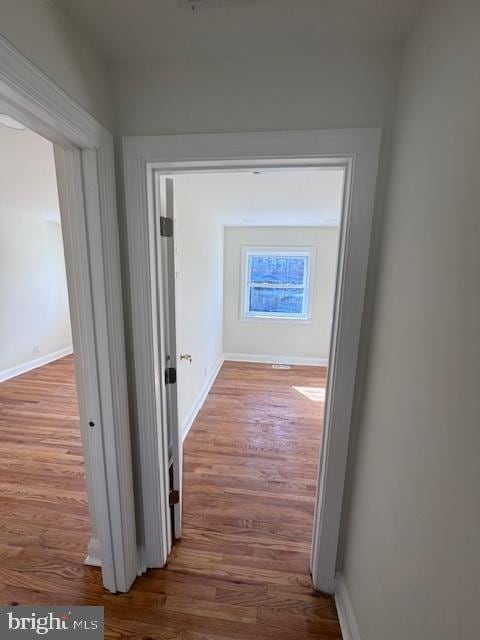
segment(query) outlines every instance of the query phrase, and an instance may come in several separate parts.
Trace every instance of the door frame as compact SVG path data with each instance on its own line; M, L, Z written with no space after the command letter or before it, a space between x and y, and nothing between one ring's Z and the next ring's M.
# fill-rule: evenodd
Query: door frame
M158 253L162 260L161 265L163 276L158 295L160 309L162 313L160 351L164 349L166 357L164 361L164 366L177 368L177 348L178 338L176 320L177 316L175 244L174 233L170 236L165 237L160 235L157 221L157 227L156 240ZM179 500L171 504L170 509L171 522L170 529L173 540L181 538L182 518L183 451L183 443L178 422L178 389L176 383L162 385L163 392L162 401L165 411L163 415L169 428L168 435L169 489L178 491ZM171 219L172 227L175 227L174 204L174 188L173 179L155 173L154 178L155 199L154 210L158 211L162 217ZM174 303L169 305L165 304L166 300ZM175 458L178 458L178 465L174 464Z
M171 548L170 519L168 504L168 446L166 425L162 422L160 382L162 374L161 355L158 351L159 320L162 316L162 301L159 297L155 267L158 263L153 232L155 227L154 180L156 173L170 175L187 172L193 173L270 168L344 167L346 175L342 216L325 416L319 467L312 547L311 569L314 588L327 593L334 593L339 533L363 310L381 133L380 129L349 129L223 134L200 134L124 137L123 144L127 226L128 231L129 277L136 400L132 426L137 442L142 471L143 531L142 557L143 569L165 566Z
M121 288L118 228L115 189L113 143L112 135L4 38L0 36L0 112L12 117L54 144L72 328L80 419L91 523L94 536L89 546L90 564L101 564L103 584L111 592L128 591L137 574L137 557L125 350Z

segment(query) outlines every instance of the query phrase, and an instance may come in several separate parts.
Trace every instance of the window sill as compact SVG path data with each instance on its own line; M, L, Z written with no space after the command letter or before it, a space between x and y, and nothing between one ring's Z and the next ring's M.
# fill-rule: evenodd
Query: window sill
M278 317L256 316L239 316L239 321L244 322L254 322L274 324L289 324L300 325L311 324L312 320L310 317L304 318Z

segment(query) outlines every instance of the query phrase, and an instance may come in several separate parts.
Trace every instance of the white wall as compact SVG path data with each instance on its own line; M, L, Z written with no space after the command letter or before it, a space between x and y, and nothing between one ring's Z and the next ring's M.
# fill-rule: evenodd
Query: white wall
M15 130L0 124L0 208L3 213L24 214L37 218L60 222L60 214L54 157L52 143L42 137L27 129L21 130Z
M2 302L0 313L0 333L2 345L0 352L0 378L4 378L8 371L72 346L62 235L60 223L28 216L2 212L0 207L0 298Z
M0 333L2 347L0 351L0 377L5 378L16 373L33 361L65 349L71 348L72 344L62 235L60 223L55 169L52 144L30 131L15 131L0 125L0 301Z
M219 220L205 204L198 192L202 176L175 176L175 214L178 222L175 235L177 256L178 274L176 291L178 315L177 333L178 337L178 355L183 352L192 355L192 363L185 361L178 361L179 423L181 427L185 424L199 396L212 375L223 350L223 230Z
M0 0L0 33L25 56L45 73L108 129L112 127L112 106L110 90L110 81L106 64L72 22L60 11L53 0Z
M469 640L479 636L478 605L480 601L480 555L478 551L480 466L479 326L480 221L479 212L480 192L478 152L480 140L480 12L477 0L440 0L429 3L407 46L402 77L389 193L363 414L357 448L350 509L346 519L346 545L343 572L363 640L452 640Z
M320 55L289 57L272 56L211 59L159 61L154 64L137 63L117 65L113 68L114 98L116 106L117 128L121 135L223 131L271 130L365 126L383 126L390 121L400 61L401 47L361 47L351 50L345 44L336 49L328 48Z
M239 354L282 356L284 361L300 358L304 358L324 361L328 360L336 269L338 237L338 226L333 227L226 227L224 247L224 352L230 355ZM306 323L244 320L240 320L240 292L242 280L241 267L242 246L275 246L315 247L316 251L312 287L312 315L310 323Z

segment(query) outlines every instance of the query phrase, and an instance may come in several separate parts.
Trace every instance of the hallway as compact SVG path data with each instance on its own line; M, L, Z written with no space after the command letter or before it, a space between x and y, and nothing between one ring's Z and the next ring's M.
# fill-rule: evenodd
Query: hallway
M286 640L341 638L334 601L312 591L308 567L326 371L322 368L293 367L289 370L273 370L270 365L225 363L185 442L185 493L183 538L174 548L167 570L151 570L137 580L129 594L111 595L103 590L99 568L83 566L89 536L72 357L68 357L0 385L0 603L16 603L104 605L107 638L145 640L257 639Z

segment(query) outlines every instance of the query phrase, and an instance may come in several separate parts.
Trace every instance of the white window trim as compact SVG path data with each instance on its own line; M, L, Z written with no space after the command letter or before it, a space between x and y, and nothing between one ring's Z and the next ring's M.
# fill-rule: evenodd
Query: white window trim
M241 275L240 298L240 311L239 318L241 321L260 322L274 322L301 324L311 323L313 281L315 270L315 247L295 246L245 246L241 247ZM268 255L308 257L307 270L304 279L305 296L304 309L303 315L292 314L252 312L248 310L249 290L250 286L248 275L248 262L249 256L256 255Z

